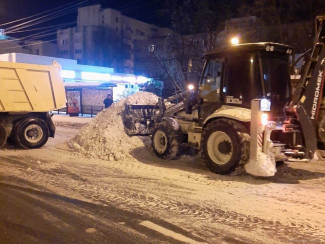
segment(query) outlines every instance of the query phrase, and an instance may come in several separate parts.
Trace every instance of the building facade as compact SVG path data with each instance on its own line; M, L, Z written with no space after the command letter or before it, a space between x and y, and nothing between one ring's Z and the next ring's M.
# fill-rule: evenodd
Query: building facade
M76 59L80 64L98 65L114 67L117 71L132 73L134 65L134 40L146 40L152 37L166 34L170 31L165 28L159 28L153 25L125 16L119 11L112 9L102 9L100 5L92 5L78 9L77 27L58 30L57 35L58 53L60 57Z
M11 53L21 53L37 55L44 56L52 56L57 57L57 49L56 44L51 42L39 40L29 41L22 41L18 39L8 36L6 34L4 29L0 29L0 54Z

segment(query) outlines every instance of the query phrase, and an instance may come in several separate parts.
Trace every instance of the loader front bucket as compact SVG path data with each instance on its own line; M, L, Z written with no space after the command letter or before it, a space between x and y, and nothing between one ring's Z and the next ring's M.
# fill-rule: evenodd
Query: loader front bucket
M138 135L149 135L152 133L155 119L157 118L157 114L159 114L159 106L157 105L130 105L126 104L125 109L122 115L125 131L129 136Z

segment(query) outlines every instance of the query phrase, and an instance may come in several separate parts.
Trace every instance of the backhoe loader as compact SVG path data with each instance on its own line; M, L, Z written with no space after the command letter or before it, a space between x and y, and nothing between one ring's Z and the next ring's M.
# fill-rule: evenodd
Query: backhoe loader
M323 93L325 56L325 16L317 16L315 22L315 38L313 47L303 69L298 87L292 96L290 81L290 57L294 51L289 46L272 42L252 43L233 45L207 53L204 57L206 61L200 81L196 88L181 93L164 100L160 99L157 105L126 105L123 117L126 131L130 135L150 135L152 139L152 146L155 153L159 158L172 159L177 158L181 152L180 147L184 145L190 146L202 154L204 161L209 169L218 174L224 174L229 173L238 167L247 164L254 156L257 161L256 151L267 154L268 158L274 162L290 157L309 159L313 158L317 145L317 141L325 142L325 116L319 113ZM257 106L251 107L254 101Z

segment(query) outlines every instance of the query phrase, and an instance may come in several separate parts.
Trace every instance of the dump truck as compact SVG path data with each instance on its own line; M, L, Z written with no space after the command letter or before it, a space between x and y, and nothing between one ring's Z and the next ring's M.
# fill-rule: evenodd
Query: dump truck
M269 42L239 44L213 50L204 56L206 62L199 82L194 89L180 93L164 100L160 99L157 105L126 105L123 117L126 132L130 135L151 135L153 150L158 157L168 159L174 159L180 154L182 145L187 145L200 152L208 168L215 173L222 174L229 173L243 165L247 172L253 169L247 165L269 162L268 166L275 168L275 162L283 160L289 157L308 159L312 159L317 148L317 141L325 142L324 130L325 126L325 115L319 113L323 92L325 61L325 16L317 16L315 23L315 40L304 66L298 87L292 96L290 81L290 62L293 51L291 47L281 44ZM276 169L269 173L260 172L251 174L263 176L272 176Z
M65 90L61 73L61 68L59 64L54 61L52 65L39 65L22 63L6 62L0 62L0 148L4 146L8 138L16 145L23 148L29 149L42 147L47 141L49 137L54 137L55 133L55 127L50 115L50 111L66 107L66 99Z

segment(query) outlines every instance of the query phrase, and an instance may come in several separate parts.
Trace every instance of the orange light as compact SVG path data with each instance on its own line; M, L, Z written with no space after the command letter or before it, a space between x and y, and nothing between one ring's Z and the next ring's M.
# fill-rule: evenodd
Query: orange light
M264 113L262 113L261 116L261 122L263 126L266 126L268 122L268 114Z
M238 45L239 43L239 38L237 37L232 37L230 40L231 44L234 45Z

